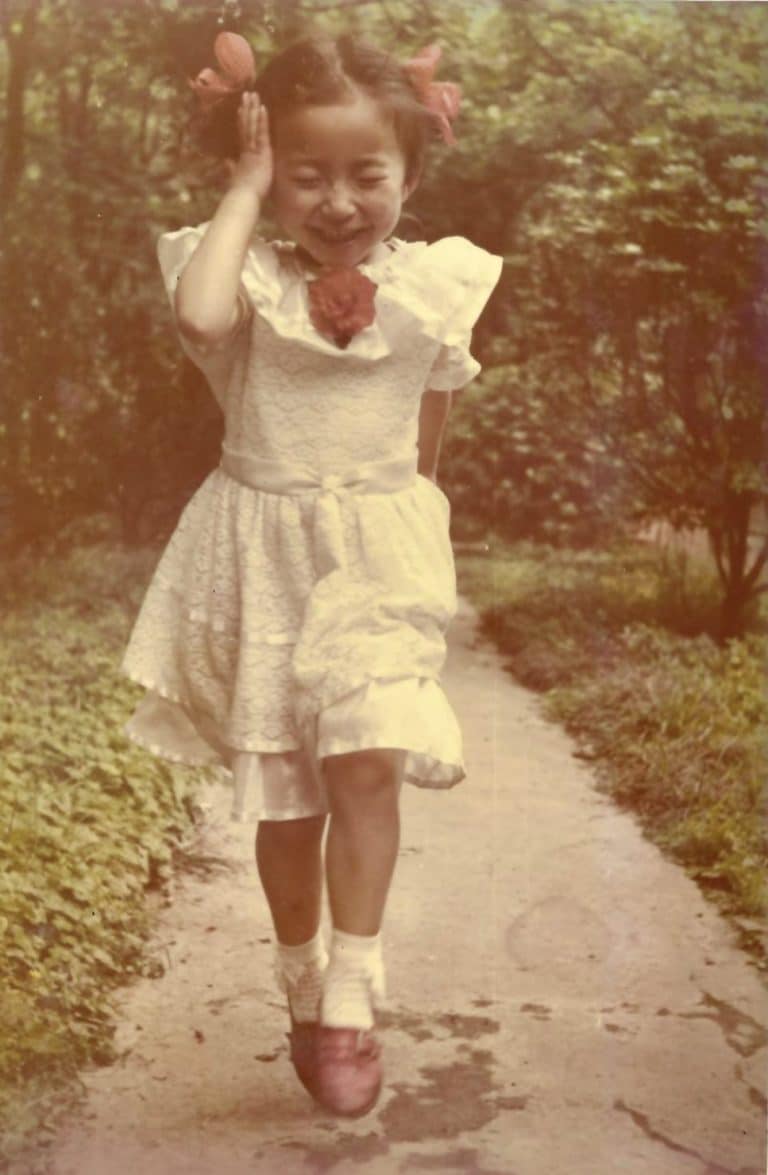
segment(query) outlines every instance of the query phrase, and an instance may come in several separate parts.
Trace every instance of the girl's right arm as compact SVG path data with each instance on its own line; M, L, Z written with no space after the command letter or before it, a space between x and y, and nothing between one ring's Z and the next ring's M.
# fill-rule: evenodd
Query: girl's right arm
M232 169L229 188L222 199L199 244L180 277L174 299L178 329L183 336L196 346L206 348L219 346L240 323L240 309L237 297L244 260L252 234L260 214L262 200L271 186L273 169L267 113L255 92L245 92L242 97L238 113L241 148L239 160Z

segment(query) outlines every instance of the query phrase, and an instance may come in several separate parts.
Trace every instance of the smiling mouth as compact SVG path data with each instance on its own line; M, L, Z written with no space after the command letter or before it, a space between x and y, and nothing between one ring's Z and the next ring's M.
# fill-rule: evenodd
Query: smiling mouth
M363 230L359 228L353 232L346 232L342 234L330 233L320 229L314 229L315 233L324 241L331 244L341 244L350 242L359 236Z

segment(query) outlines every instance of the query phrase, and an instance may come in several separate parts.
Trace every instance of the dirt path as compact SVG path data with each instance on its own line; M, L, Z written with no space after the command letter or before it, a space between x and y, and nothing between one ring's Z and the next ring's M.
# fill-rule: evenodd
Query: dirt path
M251 862L252 828L227 823L227 795L212 792L211 840L237 867L213 881L185 880L174 905L161 919L157 948L168 965L164 979L142 981L126 993L118 1040L122 1061L87 1076L88 1098L83 1113L62 1131L50 1159L50 1175L291 1175L298 1172L369 1173L456 1171L493 1175L759 1175L765 1171L766 1000L758 978L724 923L684 874L644 839L633 820L598 794L565 735L541 719L535 698L504 675L498 655L475 641L471 612L464 608L455 626L446 687L464 722L470 781L446 795L408 788L404 798L402 850L385 928L391 1005L381 1021L388 1083L376 1112L354 1123L332 1119L314 1108L295 1079L287 1058L283 1006L270 977L270 925Z

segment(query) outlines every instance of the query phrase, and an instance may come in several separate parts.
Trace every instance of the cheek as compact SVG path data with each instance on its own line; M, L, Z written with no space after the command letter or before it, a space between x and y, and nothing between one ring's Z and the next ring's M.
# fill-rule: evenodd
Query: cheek
M376 190L370 194L368 201L369 208L375 209L384 215L390 212L400 204L402 197L400 189L396 184L390 184Z
M293 218L302 214L311 204L310 193L303 193L277 180L273 186L271 194L273 207L276 215L282 218Z

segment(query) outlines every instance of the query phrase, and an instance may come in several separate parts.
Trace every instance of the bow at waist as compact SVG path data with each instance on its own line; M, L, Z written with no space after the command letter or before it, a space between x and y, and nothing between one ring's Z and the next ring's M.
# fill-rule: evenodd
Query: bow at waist
M417 455L368 462L331 474L323 474L297 463L254 456L223 446L220 467L231 478L252 488L270 493L294 495L312 493L329 493L337 496L349 493L392 493L411 485L417 476Z
M220 467L227 476L244 485L269 494L292 496L308 495L312 498L314 559L319 575L347 566L341 499L350 494L391 494L415 484L417 473L417 455L365 463L331 474L322 474L299 464L253 456L225 447L222 451Z

